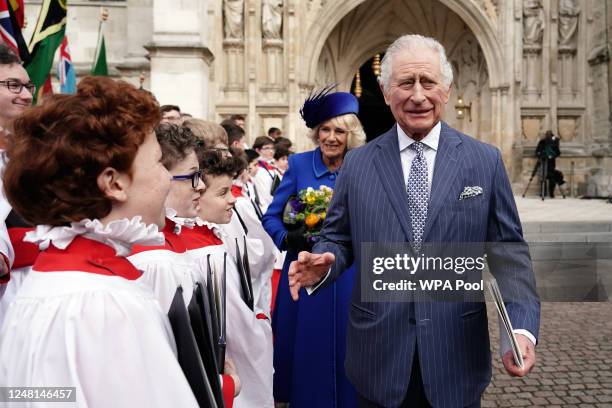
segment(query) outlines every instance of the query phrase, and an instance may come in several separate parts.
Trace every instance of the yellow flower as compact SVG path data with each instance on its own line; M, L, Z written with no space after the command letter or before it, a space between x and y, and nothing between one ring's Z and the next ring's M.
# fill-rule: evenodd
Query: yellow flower
M320 216L321 220L325 220L326 216L326 212L324 212L320 214Z
M316 226L320 219L320 217L316 214L311 213L310 215L309 213L305 220L305 223L308 228L313 228Z
M306 203L309 204L314 204L316 200L316 199L317 198L312 195L307 195L306 198Z

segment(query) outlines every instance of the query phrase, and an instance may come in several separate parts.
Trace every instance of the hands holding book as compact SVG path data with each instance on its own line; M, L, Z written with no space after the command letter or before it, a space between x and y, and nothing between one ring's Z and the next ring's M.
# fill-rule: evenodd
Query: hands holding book
M517 365L513 356L512 350L507 351L502 357L502 361L507 373L511 376L516 377L524 377L532 370L536 362L535 347L533 343L525 336L521 334L515 334L516 341L522 353L523 363L523 368Z

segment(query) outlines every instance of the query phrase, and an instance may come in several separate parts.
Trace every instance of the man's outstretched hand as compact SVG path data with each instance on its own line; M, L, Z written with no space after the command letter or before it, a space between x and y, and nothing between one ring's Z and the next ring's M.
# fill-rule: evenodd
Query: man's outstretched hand
M294 301L298 301L300 288L311 286L319 282L328 272L335 260L335 256L329 252L321 254L314 254L304 251L299 253L297 260L292 262L290 265L288 273L290 293Z

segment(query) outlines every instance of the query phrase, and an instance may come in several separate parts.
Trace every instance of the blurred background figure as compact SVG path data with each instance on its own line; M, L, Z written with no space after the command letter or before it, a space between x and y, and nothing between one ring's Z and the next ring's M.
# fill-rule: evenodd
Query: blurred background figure
M164 105L160 107L162 115L162 119L160 123L180 124L182 120L181 112L179 106L175 105Z

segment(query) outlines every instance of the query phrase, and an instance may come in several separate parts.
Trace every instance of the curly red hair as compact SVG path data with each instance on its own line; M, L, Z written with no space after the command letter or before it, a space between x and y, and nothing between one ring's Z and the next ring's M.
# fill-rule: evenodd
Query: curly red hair
M97 177L107 167L129 173L138 148L161 120L159 105L151 94L123 81L117 81L104 77L88 77L80 81L75 95L54 95L46 98L42 105L31 108L16 120L7 153L9 159L3 177L6 195L13 208L27 221L33 224L64 225L87 218L93 219L105 217L111 211L112 201L98 188Z

